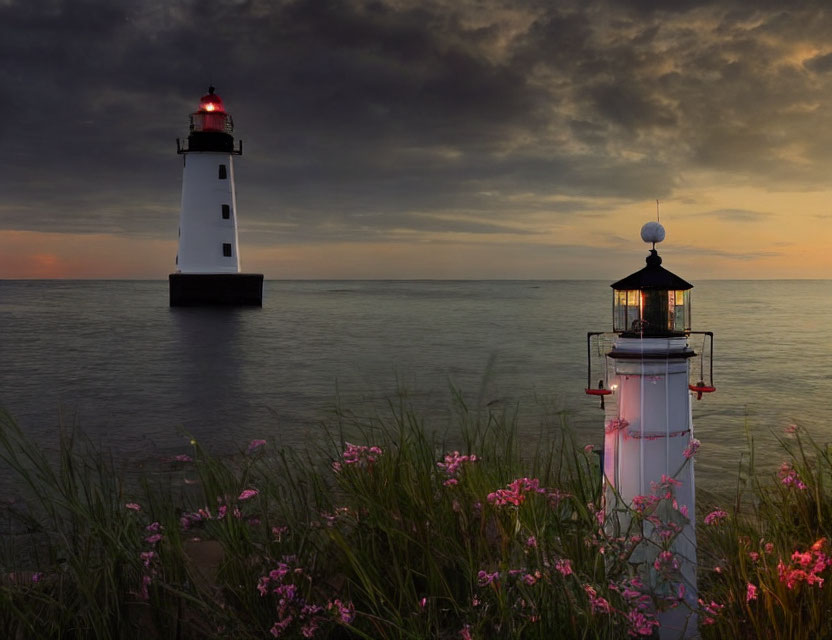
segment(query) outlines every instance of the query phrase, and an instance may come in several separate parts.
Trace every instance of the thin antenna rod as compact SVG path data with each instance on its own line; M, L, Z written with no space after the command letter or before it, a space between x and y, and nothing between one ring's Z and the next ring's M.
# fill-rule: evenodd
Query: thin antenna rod
M658 222L660 222L659 209L659 201L657 198L656 203L657 221Z

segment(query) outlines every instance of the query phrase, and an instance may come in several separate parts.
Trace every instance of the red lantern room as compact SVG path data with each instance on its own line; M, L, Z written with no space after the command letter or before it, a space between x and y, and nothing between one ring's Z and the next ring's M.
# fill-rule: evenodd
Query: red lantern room
M230 115L226 113L221 99L218 95L214 93L215 87L211 86L208 93L200 99L200 106L198 111L191 114L191 119L190 132L222 132L230 134L233 132L233 122Z
M182 148L177 141L177 148L179 153L190 151L201 151L233 153L239 156L242 152L242 143L235 151L233 135L233 121L230 114L226 112L221 98L214 92L215 88L210 86L207 94L203 95L200 101L198 110L190 114L190 129L187 148Z

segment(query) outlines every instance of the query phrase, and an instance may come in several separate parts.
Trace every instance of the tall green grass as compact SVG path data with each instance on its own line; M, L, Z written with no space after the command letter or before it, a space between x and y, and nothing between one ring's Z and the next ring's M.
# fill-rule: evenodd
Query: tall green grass
M256 442L236 455L213 456L191 440L182 456L128 484L112 459L72 428L61 432L57 455L46 455L5 413L0 413L0 461L15 473L20 499L4 506L0 552L0 624L10 638L448 638L617 638L652 635L657 610L686 604L674 595L680 576L655 560L673 541L653 539L644 511L626 511L626 531L603 525L602 486L596 455L575 443L566 424L551 425L537 443L521 442L512 410L471 409L456 395L453 445L412 410L403 395L392 400L385 415L365 417L339 409L323 431L318 449L290 450ZM733 507L699 526L700 589L703 638L813 638L830 636L829 555L831 452L799 431L781 438L787 467L764 474L747 464ZM656 497L649 514L682 522L670 499Z

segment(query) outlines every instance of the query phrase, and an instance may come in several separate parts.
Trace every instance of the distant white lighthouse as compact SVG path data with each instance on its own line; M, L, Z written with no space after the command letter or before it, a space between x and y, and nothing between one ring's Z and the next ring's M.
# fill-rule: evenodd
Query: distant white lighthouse
M235 150L232 118L225 110L221 99L210 86L208 93L200 99L199 109L190 115L190 131L186 147L181 147L177 139L177 152L183 156L182 193L176 273L170 275L170 306L216 305L261 305L263 274L240 274L240 266L233 156L242 154L242 142Z
M666 230L657 222L649 222L642 229L642 239L653 245L645 268L613 284L613 344L606 356L612 379L587 387L587 393L613 399L606 406L603 464L608 529L630 526L634 513L627 508L643 509L645 535L660 541L663 535L673 542L670 549L674 559L659 555L661 547L653 542L643 542L630 559L648 570L644 581L660 584L665 561L678 576L677 583L663 586L673 608L659 614L661 640L697 636L696 616L690 612L697 607L695 512L695 486L692 453L698 444L693 438L691 396L713 391L712 380L691 385L689 362L696 355L688 343L691 327L690 284L662 267L655 245L664 239ZM655 496L665 497L671 490L676 502L655 512ZM657 525L658 521L669 523L667 527Z

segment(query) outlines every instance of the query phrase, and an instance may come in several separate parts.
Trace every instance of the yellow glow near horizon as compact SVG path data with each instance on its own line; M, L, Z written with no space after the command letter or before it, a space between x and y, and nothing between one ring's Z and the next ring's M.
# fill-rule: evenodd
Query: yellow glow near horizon
M516 229L522 233L424 230L409 228L389 230L372 241L340 240L322 235L320 241L292 239L293 226L260 222L248 229L241 215L240 248L243 270L265 274L267 278L414 278L618 279L640 267L648 248L638 237L642 223L655 219L655 201L630 202L596 199L597 209L566 215L546 210L545 203L531 194L511 199L511 212L484 220L471 212L444 211L431 217L439 221L488 222ZM712 175L688 176L673 198L661 202L660 215L668 236L659 247L665 266L686 279L725 279L832 278L832 210L832 190L775 192L738 184L711 189ZM141 278L162 279L175 269L176 241L174 228L171 239L120 235L0 231L0 278ZM274 244L263 245L264 232L275 238Z

